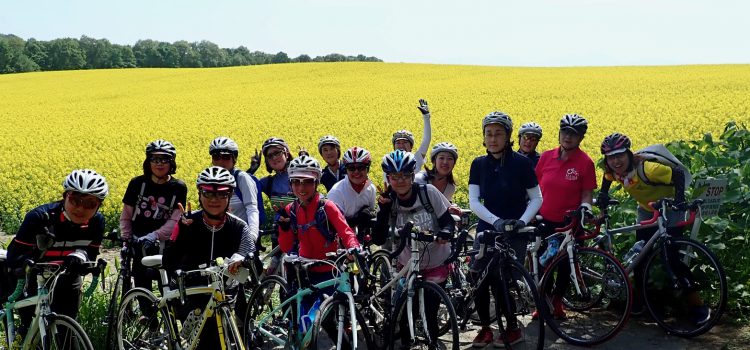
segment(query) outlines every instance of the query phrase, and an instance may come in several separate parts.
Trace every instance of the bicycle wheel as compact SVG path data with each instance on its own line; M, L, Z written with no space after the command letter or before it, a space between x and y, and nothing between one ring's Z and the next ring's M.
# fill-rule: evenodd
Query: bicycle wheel
M545 338L545 317L548 313L546 305L539 296L537 287L530 275L519 262L513 259L504 261L500 268L501 284L495 313L499 316L500 335L507 335L505 347L516 349L530 349L538 350L543 349ZM533 315L537 310L544 316L535 320Z
M316 316L313 328L313 342L318 350L339 349L377 349L372 340L372 335L363 316L355 306L353 310L356 320L356 329L353 325L350 306L346 296L333 296L322 303ZM337 346L339 333L341 331L341 347ZM356 347L354 341L355 335L357 340Z
M174 341L171 336L168 321L168 311L164 308L157 308L158 299L148 290L141 288L132 288L124 297L118 313L116 332L116 340L117 348L121 350L142 349L172 349Z
M47 332L46 348L52 350L58 349L65 350L75 349L78 350L92 350L94 349L88 337L79 324L73 319L65 315L57 314L47 316L48 325ZM41 349L45 348L40 334L37 330L33 336L31 342L31 349Z
M460 346L458 322L451 300L445 292L438 284L428 281L414 281L414 292L412 302L412 309L414 338L410 340L411 334L408 325L407 297L409 293L405 291L401 293L396 304L396 315L390 323L391 349L395 347L398 338L400 338L401 348L405 348L404 343L409 343L411 349L447 349L458 350ZM448 324L449 331L443 336L438 335L441 324ZM438 317L432 318L428 313L435 309ZM429 331L431 320L435 320L433 333ZM394 331L399 327L399 332Z
M466 330L466 326L469 320L476 324L480 321L476 310L476 306L473 299L468 296L472 287L475 282L470 274L467 262L460 259L454 263L453 269L449 275L447 284L445 288L446 293L450 298L457 316L459 327L462 331ZM497 317L495 309L495 301L491 298L489 305L485 306L490 309L490 322L495 322ZM440 337L449 331L449 324L441 324L439 332ZM442 308L440 312L445 312Z
M234 317L233 317L229 308L225 306L217 309L222 325L222 329L221 333L223 336L223 340L225 345L227 349L241 349L243 346L243 341L241 336L241 332L238 327Z
M271 275L264 278L259 285L253 292L248 302L245 318L243 325L243 338L248 349L257 349L263 346L266 335L262 334L261 329L265 332L286 342L290 342L292 333L293 333L297 323L294 319L294 312L286 312L287 308L282 308L275 310L289 295L289 288L284 279L276 275Z
M725 275L722 267L713 253L701 243L685 238L669 238L649 256L643 276L643 289L645 305L656 322L668 332L681 337L693 337L704 333L712 328L718 321L726 308L727 298L727 284Z
M618 334L628 320L632 305L632 288L627 274L621 264L610 254L597 248L577 247L575 252L574 271L570 272L568 254L562 254L554 259L542 277L540 290L544 292L546 302L552 305L553 313L547 317L547 324L559 337L572 344L582 346L589 346L603 343ZM579 292L574 281L577 281Z
M117 318L121 300L123 300L125 295L130 289L131 285L129 275L127 283L125 283L125 277L119 273L113 285L107 311L107 315L104 321L107 326L107 331L105 341L106 348L110 349L115 347L115 337Z

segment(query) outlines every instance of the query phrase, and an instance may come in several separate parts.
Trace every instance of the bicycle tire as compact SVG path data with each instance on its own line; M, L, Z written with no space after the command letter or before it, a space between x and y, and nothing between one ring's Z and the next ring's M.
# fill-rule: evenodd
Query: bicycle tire
M467 295L472 287L471 277L468 270L463 262L455 261L453 270L449 275L448 279L449 283L446 287L445 290L451 300L458 319L460 329L464 331L469 320L475 323L480 322L476 309L474 298L467 299ZM487 305L490 311L490 323L495 322L497 319L495 308L495 301L491 298L489 306ZM449 330L446 323L440 326L439 336L446 334ZM458 269L464 270L466 280L464 286L460 281L461 279L458 273Z
M115 335L117 319L121 301L123 300L125 295L131 288L132 283L129 280L126 285L125 279L121 273L118 273L117 279L112 288L112 291L108 305L106 323L107 321L107 332L105 338L105 345L107 349L111 349L115 347Z
M294 318L294 312L290 312L289 315L284 315L284 311L282 308L277 314L271 315L270 312L279 305L288 295L290 290L285 280L281 277L277 275L269 275L264 278L253 292L248 302L242 331L245 342L248 349L258 349L262 347L265 342L263 336L257 332L257 323L260 318L268 317L267 321L268 331L279 330L283 329L285 331L278 331L273 334L289 342L294 337L297 322L287 319L286 316Z
M653 251L645 266L642 285L645 305L654 320L670 334L686 338L695 337L708 331L717 323L725 310L727 302L727 287L726 276L721 265L715 255L704 245L691 239L680 237L673 237ZM663 251L667 245L677 255L675 256L689 272L693 280L692 287L683 287L686 281L670 282L670 278L665 272L663 256ZM702 323L695 323L690 314L691 308L689 299L691 295L699 299L710 311L708 319Z
M168 309L156 307L158 300L152 292L140 287L136 287L127 292L121 303L117 320L116 344L118 349L123 350L161 348L165 345L167 349L173 349L175 341L173 331L168 323ZM144 307L153 309L150 315L145 315L143 311Z
M435 282L416 280L413 286L414 292L413 307L418 309L413 311L414 322L415 338L416 342L411 344L411 348L418 346L425 349L445 349L458 350L460 346L458 321L451 300L442 288ZM419 309L420 301L418 296L429 295L426 293L434 293L439 300L439 305L429 305L430 308L434 307L438 307L438 322L446 322L450 324L447 336L440 337L438 332L440 328L440 323L436 332L437 339L430 343L428 335L423 329L424 320ZM408 317L406 312L408 291L404 291L400 295L396 304L396 314L390 323L389 331L391 342L390 349L393 350L396 343L397 334L395 330L400 324L401 320ZM409 329L400 329L400 332L409 332Z
M65 350L71 349L86 350L95 350L89 338L80 325L72 318L68 316L60 314L47 315L48 324L48 328L47 332L50 342L47 349L54 350L58 349ZM38 330L32 337L30 344L32 349L42 349L41 338Z
M540 350L544 348L545 336L545 320L548 313L546 305L539 296L538 289L533 279L523 265L514 259L507 259L499 264L502 284L500 293L503 297L503 300L496 300L495 303L501 303L496 308L495 313L503 318L505 322L498 319L501 334L505 333L509 321L507 314L503 312L502 305L511 305L514 311L512 316L520 330L520 334L523 341L516 344L504 344L507 348ZM543 316L535 320L533 316L535 310ZM509 297L513 300L504 300Z
M617 335L627 323L632 306L632 287L626 272L618 260L609 253L597 248L587 247L576 247L574 260L576 277L583 294L578 294L574 282L569 280L562 294L562 302L566 307L564 318L548 313L546 321L555 334L570 344L581 346L591 346L603 343ZM569 263L568 253L558 256L552 261L542 277L539 291L545 291L545 300L550 306L554 297L547 294L552 293L561 276L569 276L560 271L560 265Z
M243 339L235 321L231 313L227 307L219 307L217 311L221 319L223 325L223 329L224 341L228 349L239 349L243 348Z
M358 327L357 329L349 328L347 332L347 325L351 327L349 304L346 296L335 296L324 301L317 312L313 329L314 330L312 344L315 344L315 349L321 350L338 349L348 350L351 349L377 349L373 342L373 338L369 328L365 319L355 305L353 305ZM337 339L326 331L326 325L330 330L332 325L336 325L335 329L343 331L342 338L342 347L337 346ZM351 336L355 331L357 335L357 345L355 348L353 339ZM342 314L342 321L337 323L337 317Z

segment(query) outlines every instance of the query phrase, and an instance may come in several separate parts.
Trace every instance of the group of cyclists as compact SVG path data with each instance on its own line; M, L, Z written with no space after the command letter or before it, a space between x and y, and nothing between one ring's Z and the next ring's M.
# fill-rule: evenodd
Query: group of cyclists
M410 221L419 231L429 231L437 237L434 243L424 244L420 270L424 278L445 287L450 268L443 262L452 254L449 242L457 232L453 215L462 212L452 201L458 182L468 181L468 205L478 219L477 238L486 230L519 229L536 222L539 214L547 236L566 224L566 214L571 210L591 218L597 184L593 159L580 148L588 128L588 120L577 114L565 114L559 122L558 146L538 154L537 146L543 135L542 128L532 121L521 125L516 134L512 118L504 112L491 112L482 119L481 130L486 154L472 160L468 179L456 179L453 171L459 158L459 151L451 142L441 142L429 147L431 139L430 108L425 100L418 101L424 124L423 139L417 150L414 135L405 129L394 132L391 142L394 150L381 158L380 166L386 177L383 188L369 178L374 155L359 145L344 149L338 139L330 134L319 139L318 151L326 166L304 151L294 158L286 141L275 136L266 140L246 171L237 168L239 146L230 138L218 137L209 144L210 166L201 171L195 182L201 210L193 211L187 200L188 185L177 177L177 150L171 142L160 139L147 144L141 174L130 181L124 196L119 226L122 238L137 247L132 269L135 286L151 289L154 276L139 262L141 257L162 253L166 271L195 269L220 257L229 258L232 271L256 251L260 227L271 220L278 231L272 240L283 252L316 259L326 259L326 253L345 247L355 254L364 243L360 228L370 228L372 243L389 248L395 232ZM73 170L64 180L62 198L28 211L20 228L8 247L7 264L10 278L16 278L27 261L60 261L67 264L96 259L104 234L104 219L98 208L110 193L106 178L91 169ZM631 149L631 141L625 134L613 133L600 143L605 167L597 203L608 203L610 184L616 182L639 203L638 219L652 217L649 202L666 197L675 198L677 204L670 212L674 222L685 214L684 173L678 168L640 159ZM478 307L479 329L472 343L475 347L511 345L523 340L517 325L510 320L495 336L488 307ZM75 318L81 298L81 276L72 276L59 280L54 289L53 310ZM543 291L551 297L553 318L566 318L562 297L568 281L557 281L554 290ZM478 291L476 305L488 305L500 292L491 274ZM330 266L317 266L307 272L311 284L330 278ZM526 252L527 237L519 234L511 243L515 252ZM201 347L210 348L217 331L204 328ZM428 331L437 333L437 308L429 308ZM50 247L38 247L37 235L48 234L56 242ZM695 302L696 323L706 318L711 311ZM471 272L478 273L487 262L476 258L471 263ZM259 179L254 176L262 161L269 175ZM638 230L636 239L647 239L655 230ZM394 264L407 264L410 254L403 251ZM188 311L201 304L200 297L183 308ZM402 332L402 344L408 348L408 333ZM268 201L272 211L266 214L263 202ZM37 290L31 286L27 292L30 296ZM681 235L679 227L670 234ZM318 191L322 183L327 194ZM481 239L474 239L476 250ZM522 262L523 253L516 256Z

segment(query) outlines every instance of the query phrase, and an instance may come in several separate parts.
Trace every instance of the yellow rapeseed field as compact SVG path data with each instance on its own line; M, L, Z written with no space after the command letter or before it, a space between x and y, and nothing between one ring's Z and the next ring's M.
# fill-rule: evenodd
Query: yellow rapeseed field
M458 145L460 156L456 171L459 184L458 202L465 202L469 163L482 152L481 118L493 109L508 112L517 126L526 121L538 121L546 131L539 148L546 149L556 146L556 124L564 113L578 113L588 118L591 126L582 147L597 160L600 139L614 130L630 134L636 147L679 139L696 139L706 132L719 132L727 120L750 121L750 65L721 65L658 67L558 68L518 68L372 63L310 63L211 69L145 69L48 72L0 76L0 210L1 228L12 232L27 209L60 197L62 179L73 168L93 168L108 177L112 193L103 208L110 224L114 224L128 180L140 173L145 144L160 137L171 141L177 146L178 177L184 179L191 189L198 172L211 162L206 149L213 138L220 135L230 136L240 144L240 167L247 168L252 151L268 136L282 136L294 147L306 147L317 157L316 140L324 134L335 134L345 146L359 145L371 150L378 161L391 147L390 134L397 129L410 129L421 141L422 119L416 107L419 98L427 99L432 109L433 143L447 140ZM196 194L192 190L188 199L195 203ZM372 171L373 177L380 179L380 171Z

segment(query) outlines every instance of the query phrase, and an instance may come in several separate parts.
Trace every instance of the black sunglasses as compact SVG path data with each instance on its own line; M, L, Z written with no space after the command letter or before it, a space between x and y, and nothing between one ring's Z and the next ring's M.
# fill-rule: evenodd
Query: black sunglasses
M229 154L222 154L218 153L216 154L212 154L212 160L225 160L223 161L231 160L233 159L233 155Z
M363 164L352 164L346 166L346 170L351 172L360 171L364 171L368 169L369 167Z

